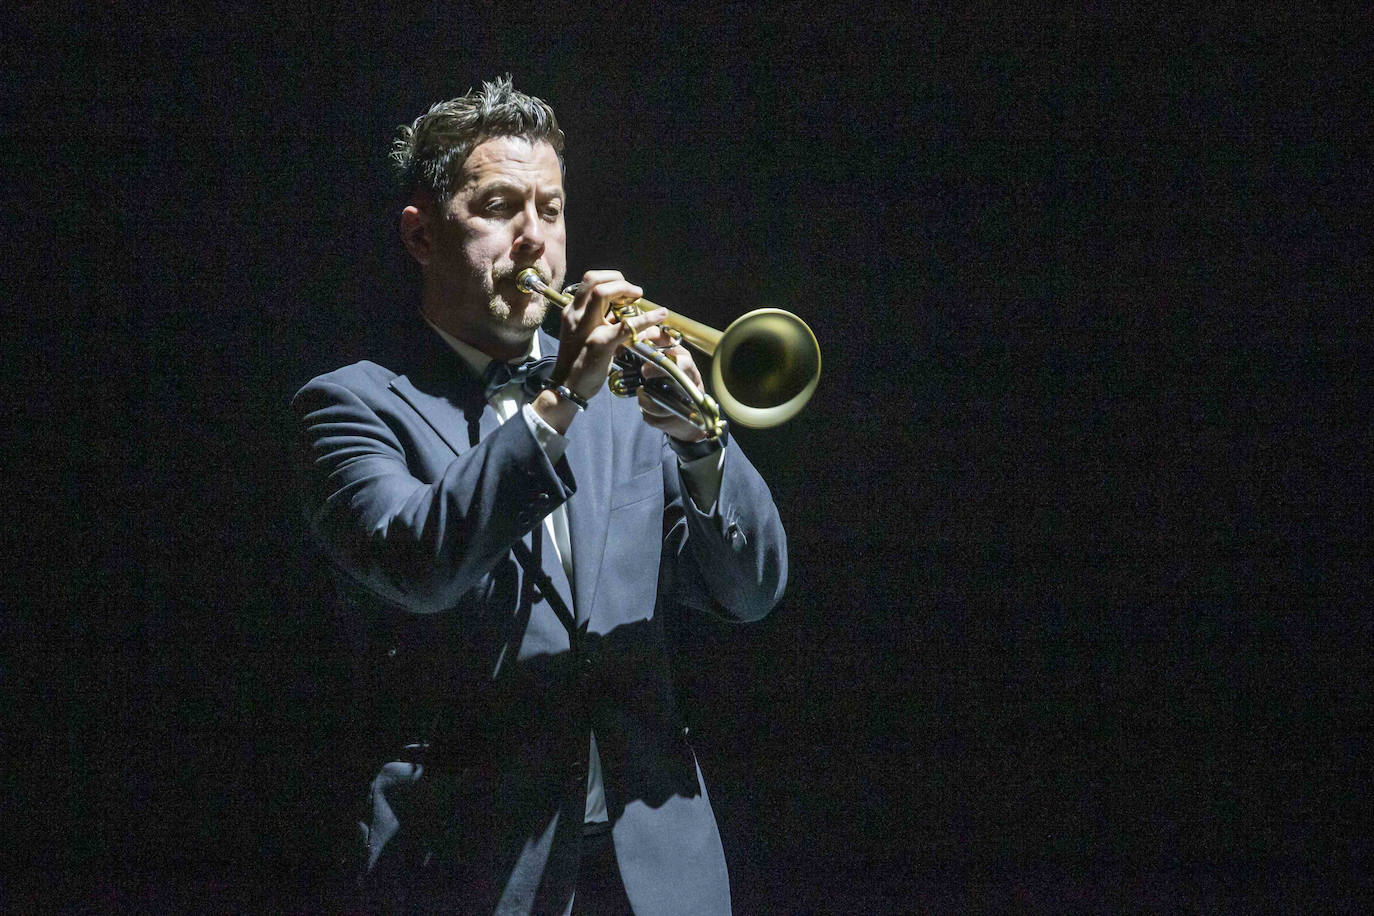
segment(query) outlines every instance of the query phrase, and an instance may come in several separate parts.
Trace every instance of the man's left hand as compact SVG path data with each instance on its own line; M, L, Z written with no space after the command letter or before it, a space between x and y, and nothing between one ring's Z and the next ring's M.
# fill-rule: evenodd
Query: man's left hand
M637 396L644 422L682 441L694 442L706 438L705 433L690 423L661 407L641 388ZM705 385L688 349L680 343L672 346L673 340L659 325L642 331L639 339L656 347L663 348L661 352L676 363L696 386L704 391ZM667 373L646 359L640 370L645 379L666 377Z

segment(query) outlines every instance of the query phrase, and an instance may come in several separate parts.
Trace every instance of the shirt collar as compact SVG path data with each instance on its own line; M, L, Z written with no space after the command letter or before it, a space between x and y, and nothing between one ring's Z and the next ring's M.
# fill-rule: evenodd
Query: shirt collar
M450 348L454 351L478 379L482 378L493 358L467 343L452 336L436 325L426 316L421 315L426 324L433 329ZM539 359L541 355L539 347L538 334L534 333L531 337L529 349L523 358ZM519 363L521 359L513 361Z

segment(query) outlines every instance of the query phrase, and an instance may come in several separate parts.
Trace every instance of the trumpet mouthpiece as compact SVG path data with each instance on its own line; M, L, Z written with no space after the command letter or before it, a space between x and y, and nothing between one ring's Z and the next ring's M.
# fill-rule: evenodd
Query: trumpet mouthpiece
M537 293L541 291L541 287L547 287L547 280L538 269L532 267L523 269L517 276L517 286L526 293Z

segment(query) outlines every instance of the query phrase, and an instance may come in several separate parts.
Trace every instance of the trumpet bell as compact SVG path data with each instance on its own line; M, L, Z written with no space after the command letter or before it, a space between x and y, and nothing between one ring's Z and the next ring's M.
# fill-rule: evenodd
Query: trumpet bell
M821 367L820 348L811 329L796 315L777 308L764 308L747 313L729 325L714 348L711 372L712 389L725 412L734 421L749 428L768 428L784 423L803 409L817 388Z
M675 363L649 344L639 341L625 347L664 370L676 387L671 397L650 396L715 439L725 428L720 415L721 409L740 425L752 428L769 428L788 421L808 403L818 384L821 366L819 346L811 329L798 316L780 309L766 308L746 313L722 331L668 310L664 325L681 337L682 341L713 357L710 373L715 399L703 393ZM523 291L541 294L564 309L573 302L573 295L551 289L542 275L534 267L522 270L516 281ZM642 299L612 307L618 318L660 308L647 300ZM631 393L618 377L615 383L627 395Z

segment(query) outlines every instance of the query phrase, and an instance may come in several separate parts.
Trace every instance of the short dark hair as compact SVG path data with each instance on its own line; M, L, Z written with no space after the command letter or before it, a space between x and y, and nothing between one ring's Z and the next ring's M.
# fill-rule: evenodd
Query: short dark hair
M551 107L542 100L514 89L511 78L508 74L483 84L480 89L450 100L436 103L409 126L401 125L389 155L399 174L403 192L408 197L418 192L431 195L442 208L456 191L454 183L468 155L480 143L493 137L512 136L550 143L563 169L563 136Z

